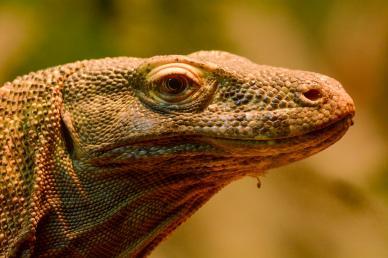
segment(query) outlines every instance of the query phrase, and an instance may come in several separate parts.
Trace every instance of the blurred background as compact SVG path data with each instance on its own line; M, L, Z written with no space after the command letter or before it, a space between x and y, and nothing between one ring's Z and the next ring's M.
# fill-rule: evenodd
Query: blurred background
M334 257L371 258L388 257L388 100L388 1L382 0L357 1L353 0L238 0L200 0L190 1L168 0L34 0L0 0L0 84L24 73L77 60L113 56L132 56L145 57L161 54L185 54L201 49L221 49L245 56L258 63L313 71L327 74L341 81L355 101L357 109L355 124L341 141L318 155L283 168L271 170L262 180L263 186L257 190L255 179L249 178L234 183L224 189L156 249L151 258L201 257L206 258L264 257L275 258Z

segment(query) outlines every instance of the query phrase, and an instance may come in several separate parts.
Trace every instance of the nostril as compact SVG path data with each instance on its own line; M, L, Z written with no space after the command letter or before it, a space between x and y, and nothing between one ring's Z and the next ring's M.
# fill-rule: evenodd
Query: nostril
M307 91L303 93L304 97L305 97L310 100L312 101L316 101L321 98L322 98L322 94L320 90L318 89L311 89L307 90Z

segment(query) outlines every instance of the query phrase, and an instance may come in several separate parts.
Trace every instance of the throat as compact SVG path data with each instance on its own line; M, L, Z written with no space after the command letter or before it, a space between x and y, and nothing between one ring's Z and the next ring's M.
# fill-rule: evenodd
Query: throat
M177 186L172 192L171 189L166 189L154 194L155 199L149 200L148 204L145 202L140 210L147 211L143 218L145 223L139 223L138 221L134 221L135 228L139 228L138 233L142 232L138 239L134 241L135 245L133 246L129 246L124 252L123 257L131 256L136 257L144 257L155 248L158 244L181 224L186 220L219 190L224 186L224 184L212 185L207 184L202 186L198 185L194 186Z
M163 239L188 218L219 190L230 182L236 180L237 176L229 173L215 174L211 171L197 172L189 171L164 171L160 170L144 171L113 170L105 168L92 168L84 164L75 164L76 170L76 179L72 178L63 171L62 178L58 177L59 183L68 187L61 189L60 195L51 199L72 200L53 207L49 215L39 227L42 235L51 234L57 234L45 239L37 239L39 252L45 252L49 251L57 255L96 257L144 257L156 247ZM56 239L52 243L46 239ZM64 185L63 181L68 181ZM42 245L38 244L42 240Z

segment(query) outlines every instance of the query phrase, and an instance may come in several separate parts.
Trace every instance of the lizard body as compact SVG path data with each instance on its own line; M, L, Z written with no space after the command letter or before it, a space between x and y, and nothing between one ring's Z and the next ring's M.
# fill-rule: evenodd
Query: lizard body
M353 101L336 80L320 74L254 64L246 58L219 51L201 51L185 56L181 55L159 56L144 59L123 57L81 61L28 74L3 85L0 92L0 257L145 257L161 241L219 190L231 182L247 175L258 176L268 169L302 159L320 151L340 139L350 125L354 112Z

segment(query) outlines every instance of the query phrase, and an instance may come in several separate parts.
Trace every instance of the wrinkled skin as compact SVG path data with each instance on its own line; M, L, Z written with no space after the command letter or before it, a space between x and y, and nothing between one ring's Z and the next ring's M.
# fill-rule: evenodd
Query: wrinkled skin
M354 114L354 103L337 81L326 76L314 73L257 65L242 57L219 51L200 51L187 56L158 56L146 59L121 57L78 62L41 71L18 78L0 88L0 134L1 180L0 255L20 257L144 257L163 239L225 185L244 176L258 176L268 169L302 159L320 151L337 141L346 131Z

